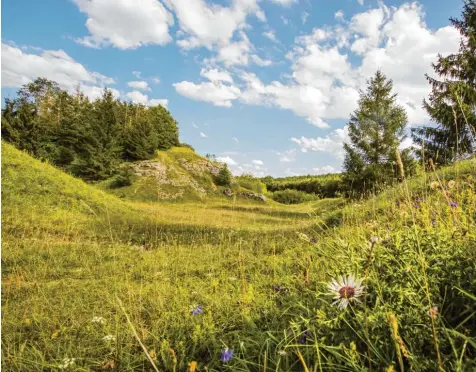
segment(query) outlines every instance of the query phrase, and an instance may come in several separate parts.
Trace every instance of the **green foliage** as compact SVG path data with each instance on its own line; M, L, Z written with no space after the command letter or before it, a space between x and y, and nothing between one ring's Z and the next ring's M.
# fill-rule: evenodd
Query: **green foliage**
M396 153L399 145L405 137L405 129L407 122L407 116L405 110L396 104L396 94L392 94L393 82L385 77L381 71L377 71L374 77L369 80L367 91L360 93L359 108L352 114L349 124L349 130L350 144L344 144L346 155L344 163L345 174L344 181L350 195L360 195L375 192L392 183L399 178L399 169L397 164ZM415 166L408 150L401 154L406 175L413 174Z
M232 177L231 173L228 168L227 164L225 163L215 178L215 183L219 186L229 186L231 185Z
M452 25L459 31L461 38L459 52L445 57L439 55L437 63L432 65L440 80L433 78L428 75L425 76L433 89L428 99L423 102L424 107L437 126L418 127L412 130L414 140L417 144L422 145L424 150L421 155L443 165L450 163L456 159L472 154L476 151L476 0L466 0L464 6L461 20L450 18Z
M166 109L161 106L148 107L120 101L114 98L111 91L105 90L101 97L92 102L78 89L74 95L60 89L56 83L39 77L35 82L27 84L19 90L18 97L12 100L7 99L2 114L2 138L36 157L49 162L87 180L99 180L107 178L114 174L121 160L140 160L152 158L158 149L168 149L179 144L177 123Z
M240 198L202 203L134 203L119 199L3 144L2 149L2 297L6 310L2 314L2 367L6 370L33 371L56 370L65 358L76 358L71 370L104 369L112 364L122 370L151 370L150 362L131 333L133 328L160 371L186 371L190 362L197 361L197 370L270 371L373 371L398 370L400 358L406 371L473 371L476 367L475 263L476 201L476 160L459 162L436 173L424 174L359 204L350 203L343 208L335 198L298 205L256 204ZM366 292L343 311L337 308L327 285L339 276L352 274L362 279ZM227 366L220 362L221 351L228 345L235 354ZM202 304L203 312L193 316L189 308ZM94 317L104 318L99 324Z
M167 109L160 105L151 107L147 110L149 119L157 135L158 139L158 149L165 150L179 145L178 132L178 124Z
M334 198L339 196L343 189L342 174L329 174L325 175L312 176L310 175L302 176L296 176L279 178L267 177L262 178L261 180L266 186L268 191L280 191L288 189L300 191L310 194L314 194L318 195L322 198Z
M116 176L115 176L110 184L111 189L112 188L119 188L132 185L133 181L134 173L130 167L122 167L118 172Z
M283 190L277 191L270 193L270 196L273 200L283 204L299 204L305 202L319 199L318 195L313 194L309 194L305 192L291 189L287 189Z
M242 175L234 178L237 183L242 187L259 194L265 194L267 191L266 185L259 179L255 177L251 174L244 174Z

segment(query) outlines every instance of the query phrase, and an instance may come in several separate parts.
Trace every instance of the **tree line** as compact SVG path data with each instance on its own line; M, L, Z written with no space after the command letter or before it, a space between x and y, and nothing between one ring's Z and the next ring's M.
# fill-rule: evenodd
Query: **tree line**
M445 57L439 55L436 63L432 66L438 78L426 77L432 89L428 100L423 100L423 107L435 124L411 129L412 140L419 148L399 150L399 146L406 137L407 115L404 108L396 104L397 95L392 93L393 83L379 70L368 82L366 91L361 91L358 109L352 114L348 125L349 131L350 143L344 145L345 153L343 181L346 189L351 196L360 196L377 191L414 173L416 169L415 155L425 165L431 158L433 164L446 165L458 160L472 156L476 150L476 0L469 0L464 3L462 20L450 18L450 22L459 32L461 36L459 52Z
M142 160L152 158L157 150L163 150L179 145L178 125L167 109L159 105L150 107L116 99L110 90L105 89L100 98L92 101L82 93L79 86L74 94L61 89L55 82L39 77L33 82L25 85L19 90L16 99L5 99L5 106L2 110L1 127L2 138L38 158L49 162L77 176L87 180L99 180L107 178L115 174L121 162L127 160Z
M311 175L276 178L269 176L260 179L265 184L268 191L274 192L288 190L302 191L308 194L315 194L323 198L331 198L338 197L344 190L344 186L341 174L329 174L325 175L317 175L315 176Z

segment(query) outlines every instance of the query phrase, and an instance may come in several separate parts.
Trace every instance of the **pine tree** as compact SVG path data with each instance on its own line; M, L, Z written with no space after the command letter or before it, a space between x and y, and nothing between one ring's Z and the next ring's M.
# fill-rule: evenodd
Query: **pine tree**
M348 126L350 144L343 144L346 154L344 164L345 173L344 180L351 194L356 195L361 195L375 190L398 179L396 160L396 151L405 136L405 128L407 124L407 116L405 110L396 104L396 94L392 94L393 81L385 77L381 71L377 71L374 77L369 80L366 92L360 92L359 107L351 116ZM408 151L403 151L402 156L407 173L411 173L414 169L413 162Z
M426 158L431 158L438 163L447 164L457 159L476 152L476 0L466 0L463 9L462 20L450 18L451 23L461 34L459 52L445 57L439 55L436 63L431 65L441 80L425 75L432 88L428 101L424 100L423 105L433 121L437 123L437 127L429 126L412 129L414 141L423 146L423 153Z

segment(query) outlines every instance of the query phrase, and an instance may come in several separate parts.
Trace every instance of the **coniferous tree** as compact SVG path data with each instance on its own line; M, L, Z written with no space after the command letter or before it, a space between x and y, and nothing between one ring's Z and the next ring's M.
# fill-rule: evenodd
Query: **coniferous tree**
M178 130L177 122L175 120L170 114L168 110L159 104L158 106L149 107L148 109L149 119L154 128L155 133L156 132L158 140L158 148L164 150L179 145Z
M225 163L223 167L220 170L216 177L216 184L220 186L229 186L231 185L232 177L231 173L228 168L227 164Z
M123 149L123 158L130 160L139 160L152 158L158 148L159 139L158 138L158 132L154 130L154 127L148 118L147 108L143 106L135 106L127 110L129 115L126 121L122 135Z
M168 149L179 144L177 122L163 106L149 107L115 99L110 91L106 90L100 98L92 102L77 87L76 94L72 94L59 88L58 84L43 78L39 78L19 89L16 99L7 99L2 110L2 139L7 141L36 157L50 162L80 177L90 180L99 180L112 176L121 160L142 160L152 158L158 149Z
M426 75L427 80L431 84L432 90L428 100L424 100L423 105L433 121L437 123L437 127L429 126L412 129L414 141L423 146L423 153L426 158L431 158L438 163L447 164L459 158L476 152L476 0L466 0L464 6L461 20L450 18L451 23L461 34L459 52L445 57L439 55L436 63L432 67L441 80L436 79Z
M351 194L360 195L374 191L398 179L398 174L396 160L396 151L405 137L405 128L407 124L407 116L405 110L396 104L396 94L392 94L393 82L378 70L374 77L369 80L366 92L360 92L359 107L351 116L348 126L350 144L343 144L346 154L344 164L345 173L344 181ZM401 153L407 174L413 172L414 168L413 160L409 154L409 149Z
M119 137L120 133L120 126L116 116L116 102L110 90L105 89L101 98L97 99L92 105L92 114L84 137L82 140L83 147L81 152L78 157L72 165L73 172L81 177L92 180L97 180L106 178L112 175L116 170L119 162L121 151L120 141Z

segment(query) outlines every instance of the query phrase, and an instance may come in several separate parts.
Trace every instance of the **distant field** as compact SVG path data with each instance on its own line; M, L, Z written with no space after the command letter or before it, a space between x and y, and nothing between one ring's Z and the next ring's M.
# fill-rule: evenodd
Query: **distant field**
M293 206L221 197L188 202L127 201L79 181L4 144L2 150L2 368L7 371L55 371L65 364L64 358L76 358L66 370L153 371L151 360L159 371L193 371L193 361L198 362L195 371L369 371L369 362L375 370L438 370L438 355L444 370L472 371L476 369L476 222L476 161L461 163L438 174L427 174L362 203L349 204L340 199L325 199ZM352 273L363 279L366 290L361 304L353 304L341 312L334 304L326 285L334 278ZM228 364L219 361L224 348L230 347L235 354ZM438 306L438 316L430 317L427 311ZM203 310L196 316L190 312L199 304ZM451 190L447 182L456 181Z

